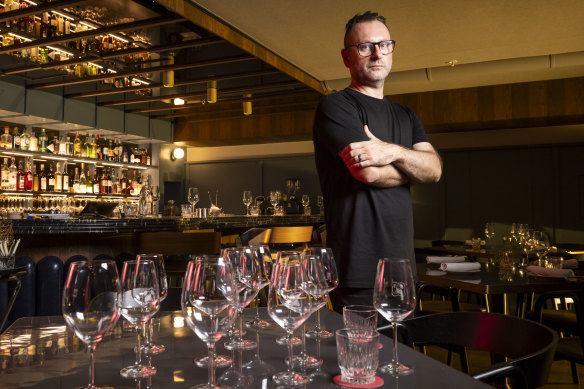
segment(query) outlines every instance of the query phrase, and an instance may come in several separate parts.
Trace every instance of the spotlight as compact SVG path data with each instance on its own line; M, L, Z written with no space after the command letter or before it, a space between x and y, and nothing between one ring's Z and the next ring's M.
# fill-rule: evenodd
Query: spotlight
M252 113L252 102L251 100L252 94L244 94L243 97L244 97L243 106L243 114L246 115L251 115Z
M173 87L174 85L174 70L168 70L162 72L163 74L163 86L166 87ZM165 66L166 65L173 65L174 63L174 53L170 52L167 57L165 57L163 61Z
M207 99L206 99L208 103L215 103L217 100L217 82L214 80L207 82Z
M172 151L171 156L171 160L174 161L178 159L182 159L183 158L185 153L183 148L176 148Z
M172 102L173 102L173 105L183 105L185 104L185 100L181 98L174 98Z

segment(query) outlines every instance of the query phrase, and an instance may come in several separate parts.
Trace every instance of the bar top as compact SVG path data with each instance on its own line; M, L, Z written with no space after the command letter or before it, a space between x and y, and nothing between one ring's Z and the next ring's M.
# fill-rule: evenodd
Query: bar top
M18 219L12 220L12 227L15 234L27 235L34 234L80 234L103 233L133 233L137 232L180 231L204 229L226 230L231 229L243 229L255 227L262 227L308 225L318 225L324 223L324 215L313 215L309 216L299 215L271 216L240 216L224 216L201 218L191 218L187 219L178 217L145 218L125 219Z

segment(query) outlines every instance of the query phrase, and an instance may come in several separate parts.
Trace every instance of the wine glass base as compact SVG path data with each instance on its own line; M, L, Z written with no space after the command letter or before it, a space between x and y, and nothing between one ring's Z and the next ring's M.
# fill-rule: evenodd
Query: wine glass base
M232 359L226 356L222 355L215 355L214 360L215 367L221 368L229 366L233 363ZM208 366L208 356L204 356L196 359L195 358L193 362L199 367L202 368L207 368Z
M157 371L155 367L151 366L139 365L132 365L121 369L120 374L123 378L139 379L155 375Z
M245 322L244 325L248 328L257 328L262 329L266 328L271 327L271 323L268 322L264 320L259 320L253 319L255 320Z
M254 349L257 347L257 343L253 341L245 340L241 339L243 340L235 340L229 341L224 344L224 347L228 350L249 350Z
M272 376L272 380L279 385L302 385L307 384L311 382L311 378L304 374L296 372L291 371L291 372L286 371L282 372L276 374Z
M232 367L226 370L221 376L217 378L216 382L219 387L232 388L234 389L239 388L250 388L250 383L248 379L245 375L239 373L237 369Z
M304 368L315 368L321 366L324 360L308 355L297 355L293 357L293 367ZM287 366L289 363L289 359L287 356L284 361Z
M142 353L145 353L151 355L156 355L161 353L165 351L166 347L163 345L156 345L153 344L149 345L144 345L141 347ZM138 348L134 347L134 352L136 352Z
M410 367L400 363L394 363L390 362L390 363L380 366L378 369L379 372L387 374L394 376L401 375L408 375L414 373L414 366Z
M284 335L276 339L276 343L279 345L284 346L288 346L289 342L289 341L288 337ZM292 340L292 345L295 346L302 344L302 343L301 339L297 337L293 337Z
M114 389L113 387L105 386L87 385L88 386L83 386L75 388L76 389Z
M306 337L309 338L314 339L319 338L324 339L333 337L334 335L333 333L322 328L319 330L315 328L306 332Z

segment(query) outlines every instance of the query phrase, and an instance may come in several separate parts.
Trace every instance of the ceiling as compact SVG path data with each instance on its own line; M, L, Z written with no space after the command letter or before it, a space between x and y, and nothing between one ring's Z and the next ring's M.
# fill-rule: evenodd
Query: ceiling
M397 40L392 73L386 85L385 94L405 93L493 84L580 76L584 74L584 3L580 0L526 0L485 2L462 0L407 0L385 1L361 0L296 1L248 0L243 4L236 0L190 0L260 44L324 83L327 89L338 89L348 85L348 73L340 58L345 23L354 14L371 10L385 16L393 39ZM559 69L550 69L550 55L554 56L551 62Z
M580 0L565 0L554 2L539 0L496 1L488 3L463 0L433 1L428 0L370 1L324 0L320 1L226 0L58 0L43 2L35 0L39 4L31 9L64 10L75 18L75 22L90 21L96 32L121 36L133 42L124 49L106 52L80 52L40 65L8 54L36 46L49 45L66 48L75 34L45 39L28 35L31 40L0 48L0 80L24 86L27 91L44 91L68 99L94 105L97 109L112 109L132 117L188 123L194 127L217 118L241 120L243 95L250 94L254 105L254 117L293 110L311 113L322 94L348 86L348 72L341 61L340 52L345 23L353 14L372 9L387 17L392 37L397 41L392 72L384 89L387 95L584 76L584 2ZM57 131L87 130L108 133L97 120L95 124L79 123L61 117L48 120L40 114L31 114L24 102L24 108L16 113L6 108L0 109L0 125L4 121L51 128ZM117 76L135 80L133 85L110 85L108 75L80 76L62 69L89 62L115 69ZM206 85L211 79L217 82L218 103L207 104ZM124 128L110 128L125 134L127 140L148 141L153 135L131 134ZM128 65L122 60L131 54L137 59L144 53L149 53L151 58ZM260 142L284 140L280 134L271 130ZM174 76L174 86L164 86L164 77L171 70ZM239 143L231 134L216 142ZM176 96L187 100L184 106L172 105ZM0 21L11 20L12 13L0 13ZM98 24L92 18L92 13L102 12ZM186 131L195 145L197 133ZM255 134L240 143L255 142ZM174 53L174 63L164 60ZM308 137L306 130L297 139ZM3 33L8 32L0 22Z

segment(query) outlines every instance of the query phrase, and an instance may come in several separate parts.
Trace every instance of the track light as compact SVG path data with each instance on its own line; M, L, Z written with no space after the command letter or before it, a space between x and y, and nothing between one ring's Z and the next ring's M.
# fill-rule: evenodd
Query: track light
M252 102L251 100L252 94L244 94L243 97L244 97L243 106L243 114L246 115L251 115L252 113Z
M206 101L209 103L215 103L217 100L217 82L214 80L210 80L212 81L207 81L207 96Z
M173 105L183 105L185 104L185 100L181 98L179 98L177 97L172 100Z

